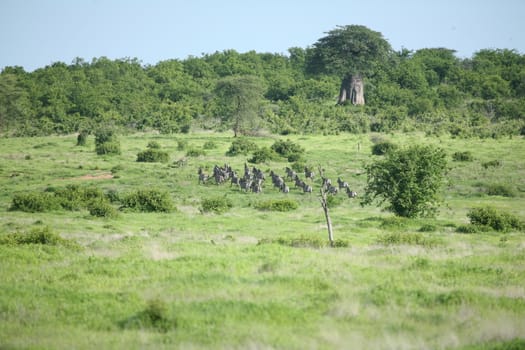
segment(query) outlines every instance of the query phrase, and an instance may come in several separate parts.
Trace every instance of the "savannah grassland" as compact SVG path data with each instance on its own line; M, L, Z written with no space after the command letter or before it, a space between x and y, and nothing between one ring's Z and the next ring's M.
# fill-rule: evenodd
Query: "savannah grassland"
M85 147L76 146L76 136L0 139L0 235L25 232L37 227L47 227L78 246L38 244L0 245L0 349L9 349L343 349L518 349L525 345L525 233L517 232L456 233L457 227L468 223L467 211L487 204L525 219L525 143L523 138L479 139L457 139L419 134L310 136L293 135L288 138L305 148L308 165L321 165L333 182L340 175L360 194L366 183L365 165L378 156L371 156L372 138L380 136L400 145L431 144L444 148L449 156L449 172L442 193L444 201L436 218L401 220L375 206L360 207L358 199L347 199L331 210L335 238L349 243L348 247L334 248L285 243L293 241L324 242L327 236L324 216L317 197L318 181L311 196L294 189L287 195L278 192L267 179L263 194L242 193L228 185L197 185L197 170L201 165L210 174L213 166L227 163L240 172L248 156L228 157L224 155L233 140L230 134L197 133L185 135L134 134L120 137L122 154L117 156L96 156L92 136ZM77 183L123 194L144 187L169 191L178 210L171 213L150 213L122 212L114 219L92 217L87 210L28 213L8 210L14 194L62 187ZM135 156L154 140L170 155L170 163L138 163ZM234 206L224 214L200 213L201 199L226 195ZM298 201L298 209L288 212L261 211L255 208L259 201L286 198ZM201 157L187 157L187 165L178 167L173 163L185 156L188 148L201 149L208 140L216 144ZM504 184L514 189L515 197L486 195L485 189L492 184ZM286 160L257 165L268 173L270 169L285 176ZM470 151L475 159L470 162L453 162L450 156L457 151ZM278 136L252 138L260 146L270 146ZM482 163L500 159L502 165L485 169ZM178 150L178 140L187 142L186 150Z

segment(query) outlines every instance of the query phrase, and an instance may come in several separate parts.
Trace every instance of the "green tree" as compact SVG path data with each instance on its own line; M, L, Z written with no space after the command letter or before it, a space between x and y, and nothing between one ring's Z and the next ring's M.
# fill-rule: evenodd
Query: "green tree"
M353 81L352 77L357 77L371 75L376 71L378 67L386 62L392 51L390 44L384 39L381 33L360 25L349 25L345 26L339 26L335 29L328 32L326 36L318 40L310 51L307 58L307 68L310 73L324 73L336 75L342 79L340 98L339 103L344 102L349 92L353 90L351 85Z
M264 89L262 81L258 77L248 75L242 76L228 76L218 81L215 91L218 99L217 104L217 111L222 117L224 122L231 127L234 132L235 137L238 135L247 134L257 129L260 121L259 113L263 98Z
M408 217L426 216L434 213L439 202L438 193L443 181L446 170L446 154L442 149L429 146L414 145L408 148L387 153L384 159L378 160L367 166L367 184L361 205L371 204L377 199L380 204L388 202L387 209L399 216Z

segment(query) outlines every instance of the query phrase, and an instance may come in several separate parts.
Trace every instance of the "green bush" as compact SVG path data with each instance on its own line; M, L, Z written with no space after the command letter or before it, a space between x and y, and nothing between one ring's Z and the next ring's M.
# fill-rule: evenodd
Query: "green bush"
M141 212L170 212L175 209L173 202L168 192L155 189L140 189L124 196L121 201L122 203L122 209L128 209Z
M208 150L215 149L217 148L217 144L213 141L210 140L210 141L205 142L203 146L203 149Z
M516 190L511 186L507 184L491 184L487 186L486 187L486 193L489 195L494 196L515 197L516 195Z
M474 160L472 153L469 151L466 151L462 152L456 152L452 155L452 159L455 161L467 162L472 161Z
M42 227L37 227L32 229L28 232L18 232L6 235L0 239L0 244L13 245L25 245L30 244L51 245L55 246L60 245L73 248L78 248L79 246L73 241L64 239L54 232L53 232L49 226Z
M392 151L394 151L398 149L397 145L389 141L383 141L373 145L372 150L372 154L375 155L384 155Z
M481 163L481 164L484 169L500 167L502 166L502 161L498 160L491 160L493 161L489 161Z
M265 147L263 147L258 149L253 152L252 158L249 159L248 162L258 164L266 162L272 160L276 160L277 156L274 151L269 148Z
M327 195L327 204L329 208L334 208L342 204L344 200L344 197L342 196Z
M97 154L100 155L117 155L121 153L120 147L120 143L117 141L113 141L111 142L107 142L99 144L97 144L95 149Z
M152 329L164 333L177 327L177 321L169 315L167 303L160 299L153 299L147 302L146 308L135 315L123 321L119 322L120 327L126 329L145 329L143 328Z
M95 135L95 150L98 155L117 154L121 154L120 147L120 143L115 133L111 130L100 130Z
M441 200L440 189L443 183L447 169L446 154L442 149L431 146L414 145L405 149L388 152L383 159L375 159L373 163L365 167L367 172L367 184L361 204L366 205L377 201L381 204L387 202L387 209L399 216L408 217L429 216L434 214Z
M257 203L254 208L261 210L274 211L284 212L291 211L296 209L300 206L297 201L289 199L282 199L280 200L269 200Z
M200 209L202 213L207 212L213 212L219 214L226 212L231 209L233 205L232 201L228 198L223 196L224 197L216 197L203 199L201 202L201 207Z
M177 150L182 151L186 149L188 145L188 142L185 140L178 140L177 143Z
M499 210L495 208L487 206L488 207L477 208L471 209L467 214L471 224L489 227L497 231L501 231L505 232L513 229L516 230L522 230L524 225L519 218L511 214L504 211Z
M88 210L90 214L91 215L96 217L113 218L117 217L118 216L118 212L108 201L104 200L92 200L88 205Z
M155 148L150 148L148 149L138 153L137 156L137 162L156 162L165 163L169 161L169 157L168 153Z
M197 157L206 155L206 153L204 150L195 148L189 148L186 153L186 157Z
M149 149L160 149L161 147L161 146L158 142L153 140L154 141L149 141L147 147Z
M257 150L258 149L257 145L253 142L243 137L238 137L233 141L230 147L226 153L227 157L228 156L247 155L249 153Z
M304 149L300 146L290 140L282 141L284 140L278 140L270 147L274 152L288 159L289 162L293 162L300 159L304 153Z
M483 232L487 230L486 226L475 225L471 224L466 224L462 225L459 225L456 229L456 233L471 234Z
M56 189L52 188L45 189L49 192L53 192L58 201L62 207L67 210L79 210L87 207L89 201L96 199L104 199L105 197L104 193L99 189L95 187L86 187L75 184L70 184L65 187Z
M83 131L79 133L77 137L77 146L85 146L87 142L88 133L85 131Z
M10 210L16 211L31 212L43 212L60 209L60 204L56 197L52 193L32 192L27 193L15 194L13 198L11 203Z

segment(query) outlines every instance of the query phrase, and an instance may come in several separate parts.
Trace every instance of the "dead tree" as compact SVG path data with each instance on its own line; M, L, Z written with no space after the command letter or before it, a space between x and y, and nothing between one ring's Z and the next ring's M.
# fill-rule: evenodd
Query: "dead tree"
M320 188L320 197L319 199L324 212L325 217L327 225L328 234L328 238L330 243L331 248L332 247L334 246L333 231L331 219L329 213L329 211L327 199L327 188L326 190L324 183ZM323 170L320 165L318 168L319 172L321 178L323 178Z

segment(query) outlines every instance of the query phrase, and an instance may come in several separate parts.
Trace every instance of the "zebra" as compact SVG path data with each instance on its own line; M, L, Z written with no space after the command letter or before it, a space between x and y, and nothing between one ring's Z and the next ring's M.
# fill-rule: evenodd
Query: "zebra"
M306 193L312 193L313 189L312 186L309 185L305 183L303 183L303 192Z
M357 192L350 190L350 188L348 187L346 187L346 193L349 198L353 198L357 197Z
M314 173L313 171L309 169L305 166L304 171L305 177L308 179L313 180L314 178Z
M239 186L240 186L240 179L236 173L234 170L231 176L231 183L230 187L234 185Z
M283 181L283 183L280 188L280 190L284 193L289 193L290 191L289 185L288 187Z
M337 180L339 188L340 189L347 188L349 187L348 183L344 181L343 181L339 176Z
M205 184L209 178L209 175L205 174L202 169L203 168L199 168L198 173L198 183L201 184Z

